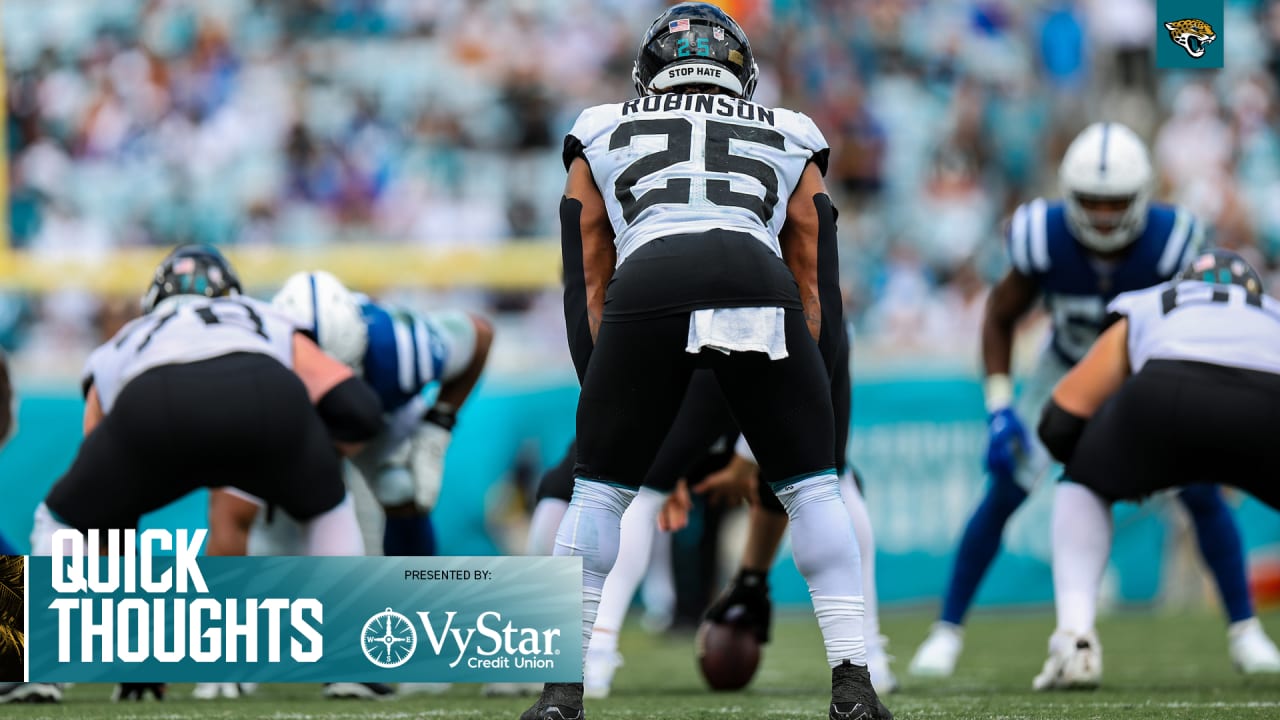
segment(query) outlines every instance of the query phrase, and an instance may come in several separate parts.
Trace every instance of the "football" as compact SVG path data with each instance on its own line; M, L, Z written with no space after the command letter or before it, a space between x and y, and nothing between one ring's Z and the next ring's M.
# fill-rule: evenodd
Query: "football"
M760 644L752 630L736 625L703 621L697 634L696 645L699 669L710 688L717 691L730 691L742 689L751 681L759 665L761 654Z

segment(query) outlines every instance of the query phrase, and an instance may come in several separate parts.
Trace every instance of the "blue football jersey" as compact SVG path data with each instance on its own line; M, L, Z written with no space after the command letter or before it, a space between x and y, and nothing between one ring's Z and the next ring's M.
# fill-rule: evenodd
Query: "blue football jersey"
M1034 281L1043 295L1052 320L1051 348L1067 363L1074 364L1083 358L1104 327L1107 304L1120 293L1146 288L1173 278L1204 245L1204 227L1187 209L1154 203L1149 206L1145 227L1124 256L1117 260L1105 261L1096 258L1074 236L1067 222L1065 207L1061 201L1050 202L1041 198L1017 207L1009 225L1007 239L1008 252L1014 268Z
M384 411L390 412L404 405L431 383L442 378L447 358L447 346L437 329L422 317L408 311L385 308L366 301L360 308L368 329L368 344L363 360L363 377L372 387L382 402Z

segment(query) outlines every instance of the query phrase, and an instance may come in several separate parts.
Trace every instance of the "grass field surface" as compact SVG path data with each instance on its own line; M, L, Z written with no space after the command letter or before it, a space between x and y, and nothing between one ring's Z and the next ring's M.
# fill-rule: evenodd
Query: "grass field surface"
M954 678L926 682L904 676L909 656L926 634L931 617L921 613L886 615L883 623L903 689L885 700L897 718L1028 720L1114 718L1162 720L1215 718L1280 719L1280 677L1245 678L1230 667L1222 618L1210 614L1178 615L1130 612L1109 617L1099 625L1105 668L1103 688L1090 692L1034 694L1029 685L1044 659L1053 616L1039 613L979 614L968 625L965 654ZM652 636L631 628L621 638L626 665L618 671L612 698L587 704L589 720L631 719L712 720L743 718L818 720L826 717L830 681L816 624L810 616L796 614L780 618L754 683L743 693L707 692L695 667L690 635ZM260 718L272 720L409 720L417 718L488 718L514 720L531 700L481 698L478 686L455 686L443 695L418 695L376 702L323 700L318 685L262 686L255 695L237 700L196 701L190 698L191 685L173 685L166 702L109 703L110 686L78 685L69 689L62 705L0 705L0 717L27 720L50 718L185 720L189 718ZM1280 612L1263 613L1263 622L1274 632L1280 632Z

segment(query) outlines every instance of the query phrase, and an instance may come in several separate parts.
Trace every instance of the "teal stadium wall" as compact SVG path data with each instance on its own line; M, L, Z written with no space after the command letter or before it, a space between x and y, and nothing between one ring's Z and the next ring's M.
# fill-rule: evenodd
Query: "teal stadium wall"
M954 544L985 483L980 463L986 436L979 385L969 377L947 376L859 379L855 401L851 456L863 476L878 542L878 579L883 604L937 602L949 570ZM504 493L500 492L520 458L530 458L539 469L557 461L571 437L577 386L566 381L525 386L497 380L483 383L463 413L450 450L440 508L434 518L443 555L497 555L494 528L501 520ZM28 393L21 399L19 432L0 454L0 528L22 550L28 549L32 510L73 457L79 438L82 403L73 388ZM979 593L979 605L1043 604L1052 601L1049 559L1049 492L1039 492L1015 517L1006 534L1006 547ZM1147 602L1157 597L1170 529L1160 502L1141 507L1126 504L1117 510L1117 537L1107 584L1118 601ZM1280 527L1273 512L1250 499L1236 496L1237 512L1252 556L1271 556L1280 543ZM202 491L144 519L147 527L188 527L205 525L205 495ZM772 574L777 602L807 605L809 594L786 552Z

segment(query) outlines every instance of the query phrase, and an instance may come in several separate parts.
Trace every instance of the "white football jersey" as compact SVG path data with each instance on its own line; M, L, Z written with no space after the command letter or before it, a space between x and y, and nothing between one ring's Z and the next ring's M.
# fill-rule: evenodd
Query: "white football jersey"
M814 160L825 173L828 147L823 135L808 116L785 109L772 109L728 95L670 94L648 96L621 103L596 106L583 111L572 128L567 144L580 143L602 196L614 230L619 265L636 249L655 238L721 229L747 233L759 239L781 258L778 235L785 221L788 200L808 162Z
M190 363L239 352L264 354L292 368L292 336L298 328L293 322L266 303L242 296L231 298L206 298L195 296L178 296L161 302L153 311L126 324L112 339L95 350L86 361L82 384L87 393L90 384L96 387L103 412L108 412L122 389L128 382L147 370L166 365Z
M1242 286L1205 283L1198 281L1182 281L1122 294L1112 301L1108 309L1128 318L1128 350L1131 368L1136 373L1148 360L1161 359L1194 361L1280 374L1280 303L1269 297L1248 293Z

